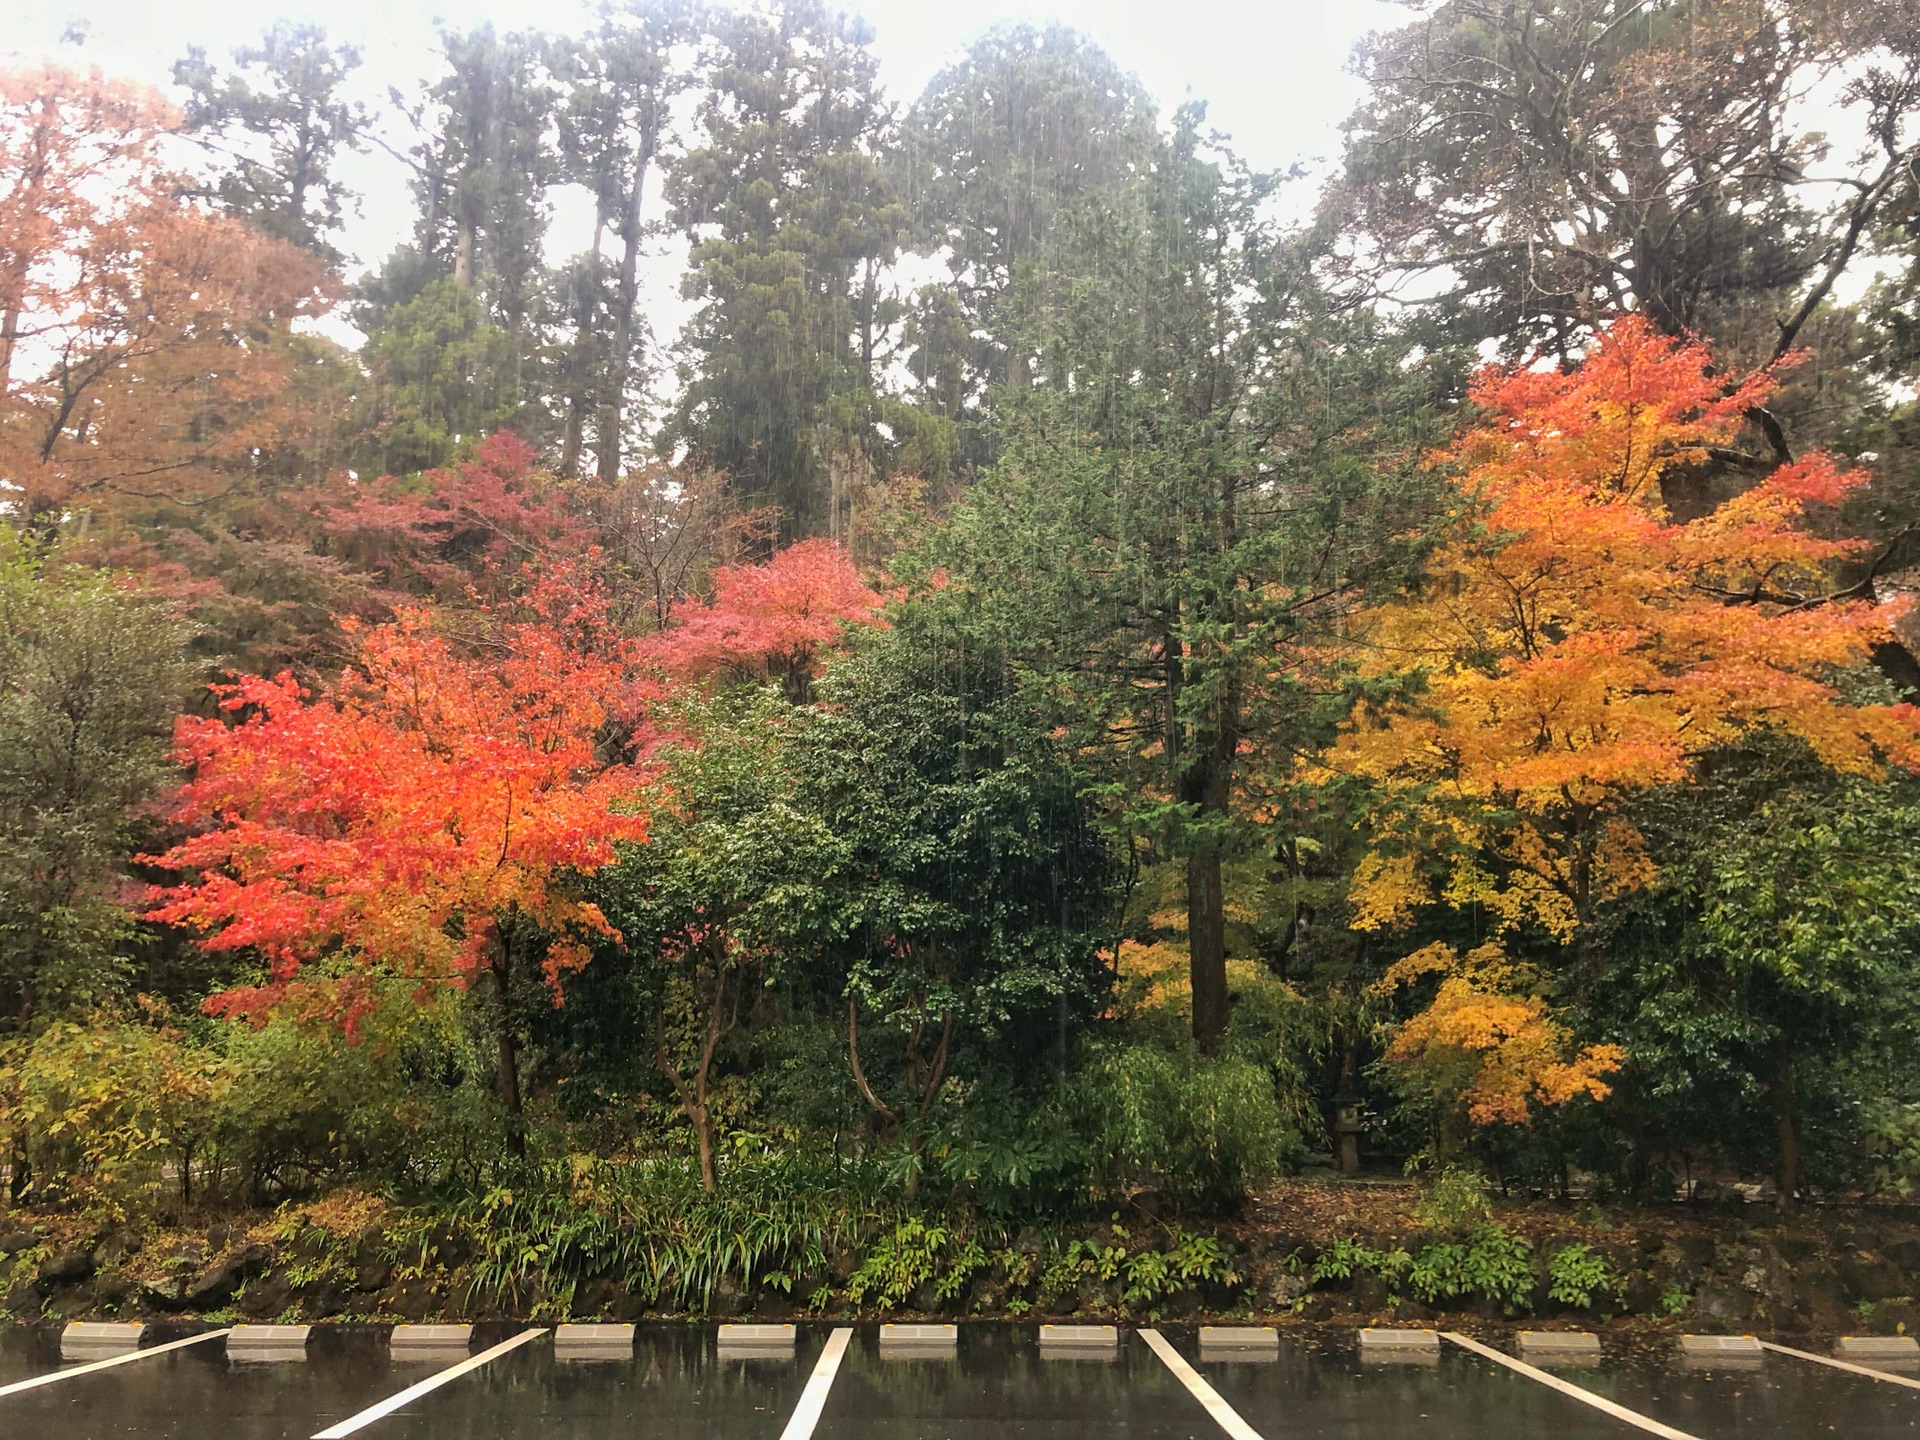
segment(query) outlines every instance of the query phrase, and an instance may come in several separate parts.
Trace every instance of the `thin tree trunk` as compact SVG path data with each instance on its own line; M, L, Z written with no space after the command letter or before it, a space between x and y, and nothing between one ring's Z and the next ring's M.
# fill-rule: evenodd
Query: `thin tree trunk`
M641 240L644 186L658 138L657 125L643 132L635 164L630 207L620 226L624 247L616 309L614 342L597 442L599 479L608 484L618 478L622 455L621 429L636 308L638 263Z
M1219 1053L1227 1021L1223 883L1218 841L1204 834L1189 840L1186 881L1192 1035L1200 1054L1211 1057ZM1184 648L1172 633L1161 637L1162 662L1165 674L1165 750L1179 801L1194 807L1203 823L1216 808L1224 809L1224 789L1216 772L1217 745L1213 737L1191 731L1180 715L1186 676Z
M525 1134L523 1104L518 1073L517 1046L513 1031L510 1008L511 959L508 938L503 934L494 943L491 964L499 1008L498 1027L498 1086L501 1099L508 1115L507 1145L510 1154L519 1157L525 1155Z
M577 476L582 449L586 415L592 404L592 386L590 372L583 362L591 349L594 311L593 296L598 283L600 256L604 230L604 217L597 216L587 275L576 308L576 326L574 344L574 382L569 400L559 473L570 478Z
M1182 799L1196 806L1202 825L1198 847L1189 854L1187 884L1193 1036L1199 1054L1210 1057L1219 1055L1228 1023L1224 897L1220 835L1231 809L1231 783L1239 743L1240 693L1238 682L1229 667L1217 693L1194 728L1179 791ZM1229 469L1218 474L1213 540L1219 557L1231 556L1238 539L1234 476ZM1224 593L1209 586L1193 605L1194 617L1212 623L1232 619L1238 596L1230 586ZM1221 313L1216 305L1215 377L1205 401L1209 413L1220 412L1219 364ZM1232 667L1232 657L1213 646L1210 658L1213 665ZM1193 645L1195 659L1203 652L1200 644Z
M711 1117L706 1105L702 1101L693 1112L703 1191L710 1193L716 1189L717 1181L714 1158L714 1147Z
M576 478L583 443L585 399L577 392L570 400L559 468L559 474L569 478Z
M298 158L289 177L288 220L289 237L299 234L305 227L305 196L310 184L312 137L307 128L302 126L299 144L296 151ZM315 232L311 238L317 244L321 237Z
M712 1067L722 1040L738 1026L740 1001L746 988L744 980L732 987L729 1001L728 973L722 956L717 956L701 1051L690 1079L682 1076L667 1049L662 1015L656 1015L655 1056L657 1066L670 1081L695 1131L703 1190L710 1193L716 1188L715 1149L712 1117L707 1101Z
M1187 900L1193 1035L1198 1053L1211 1057L1219 1054L1228 1022L1228 1002L1222 854L1215 826L1228 816L1231 770L1238 729L1216 723L1211 729L1189 736L1191 748L1179 773L1178 798L1196 809L1201 828L1190 844L1187 867ZM1219 701L1222 712L1237 709L1237 698L1230 696Z
M848 1036L850 1065L857 1087L872 1109L891 1125L898 1123L898 1115L877 1096L866 1075L860 1058L858 1035L858 1004L856 996L848 995Z
M509 1024L503 1016L499 1037L498 1052L498 1072L500 1093L509 1115L508 1148L516 1156L524 1154L525 1143L522 1102L517 1071L517 1046Z
M716 1188L715 1147L711 1112L706 1100L711 1063L720 1036L717 1026L710 1029L700 1062L690 1082L681 1076L661 1043L656 1050L656 1063L670 1081L694 1130L703 1191L711 1192Z
M11 368L18 342L21 317L27 302L27 287L32 265L32 254L24 249L10 257L4 289L0 289L7 302L3 328L0 332L0 396L11 382ZM34 127L29 153L31 157L16 170L17 179L11 192L13 202L19 214L28 215L42 212L36 197L44 191L50 162L51 123L42 123Z
M1778 1138L1776 1179L1777 1204L1784 1209L1793 1207L1797 1196L1800 1149L1796 1115L1797 1099L1792 1053L1787 1037L1782 1033L1776 1037L1774 1044L1774 1077L1772 1091Z
M462 287L471 288L475 242L474 228L471 222L463 217L458 223L456 241L453 276L456 283Z
M32 1170L26 1129L22 1126L14 1129L12 1136L12 1149L9 1193L11 1202L18 1204L23 1198L32 1178Z
M20 319L19 307L9 308L0 322L0 394L4 394L10 383L12 358L17 345Z
M1192 1032L1198 1052L1210 1057L1219 1055L1227 1024L1228 1002L1225 966L1224 899L1221 858L1217 845L1208 840L1195 848L1187 860L1188 929L1192 1002Z

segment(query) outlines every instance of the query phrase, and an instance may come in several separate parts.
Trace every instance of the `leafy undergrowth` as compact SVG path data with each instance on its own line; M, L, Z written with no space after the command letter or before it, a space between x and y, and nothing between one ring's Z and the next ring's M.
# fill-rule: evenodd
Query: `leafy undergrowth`
M1911 1330L1920 1282L1920 1228L1905 1210L1782 1218L1753 1206L1752 1213L1497 1204L1473 1186L1290 1182L1265 1192L1233 1220L1151 1216L1145 1203L1077 1224L1021 1225L911 1200L870 1165L785 1161L723 1167L717 1189L704 1191L691 1164L573 1161L528 1168L516 1184L439 1204L404 1204L356 1190L272 1212L215 1218L208 1226L99 1231L74 1215L0 1215L0 1243L32 1239L0 1259L0 1288L14 1317L184 1313L200 1318L369 1321L430 1318L637 1319L649 1316L1078 1316L1144 1320L1209 1316L1300 1322L1563 1322L1727 1328ZM90 1274L52 1284L43 1272L78 1253L90 1257ZM1879 1299L1852 1295L1854 1285L1872 1285Z
M466 1305L545 1317L596 1312L612 1303L649 1312L705 1314L755 1300L817 1313L914 1311L1026 1313L1095 1308L1149 1314L1182 1292L1229 1290L1239 1282L1220 1239L1179 1230L1138 1238L1114 1222L1097 1238L1031 1231L1018 1235L979 1215L923 1211L891 1193L879 1167L785 1161L724 1172L715 1191L702 1191L691 1168L666 1164L639 1169L593 1165L550 1169L529 1188L499 1190L440 1209L408 1212L392 1226L394 1252L413 1276L456 1268Z
M1411 1295L1429 1307L1444 1308L1460 1302L1491 1301L1508 1315L1529 1311L1537 1290L1533 1247L1499 1224L1480 1224L1453 1238L1436 1239L1411 1252L1403 1248L1377 1249L1343 1238L1321 1251L1310 1269L1314 1282L1347 1281L1369 1272L1389 1284L1389 1305L1398 1307L1402 1295ZM1547 1263L1549 1277L1548 1298L1572 1308L1585 1309L1620 1292L1621 1279L1610 1259L1577 1241L1553 1252Z

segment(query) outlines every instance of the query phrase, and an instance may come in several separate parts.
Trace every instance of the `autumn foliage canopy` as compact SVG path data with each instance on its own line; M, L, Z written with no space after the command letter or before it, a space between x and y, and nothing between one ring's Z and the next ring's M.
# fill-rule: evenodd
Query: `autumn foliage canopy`
M1864 666L1898 611L1842 589L1834 573L1863 543L1824 534L1820 522L1864 477L1816 454L1778 468L1697 519L1670 514L1663 485L1706 463L1776 386L1768 373L1728 387L1702 344L1666 339L1637 317L1608 328L1587 360L1572 372L1488 370L1472 391L1483 418L1447 454L1459 495L1451 529L1421 588L1368 616L1366 669L1422 676L1421 693L1363 708L1326 763L1369 784L1381 803L1372 842L1351 887L1358 927L1391 932L1434 905L1481 917L1485 940L1464 954L1442 942L1415 951L1385 977L1388 988L1438 973L1436 1000L1398 1034L1396 1057L1474 1056L1470 1111L1479 1121L1524 1119L1529 1103L1602 1094L1621 1053L1609 1045L1570 1055L1539 991L1542 977L1512 957L1511 937L1567 946L1594 903L1647 884L1653 868L1626 805L1638 793L1685 780L1701 757L1762 726L1797 737L1831 768L1849 773L1920 764L1920 713L1911 705L1853 703L1838 685L1839 672Z
M578 555L586 546L585 527L567 513L558 482L539 468L535 448L510 431L498 431L480 441L471 457L413 477L388 476L343 487L337 481L322 510L324 531L355 560L396 589L459 601L480 590L496 601L510 594L523 566L556 556Z
M1304 216L1191 105L1166 107L1086 35L992 29L911 97L886 93L884 53L842 5L633 0L553 31L448 22L408 77L368 74L359 39L270 14L256 45L215 25L155 89L88 68L81 26L0 66L0 1211L117 1205L79 1131L119 1154L154 1217L388 1193L509 1224L473 1303L588 1308L638 1274L542 1250L547 1197L684 1218L682 1160L728 1215L800 1184L1025 1230L1159 1199L1166 1218L1231 1215L1296 1166L1482 1168L1509 1191L1664 1196L1703 1177L1749 1180L1770 1150L1776 1195L1871 1198L1920 1190L1920 612L1920 260L1920 5L1439 0L1360 44L1342 162ZM647 1304L699 1304L821 1267L742 1254ZM980 1273L978 1289L1038 1305L1044 1285Z
M463 987L490 964L505 927L526 921L544 933L547 983L585 963L592 940L619 937L571 882L615 860L617 843L646 840L647 752L654 743L698 744L696 736L675 732L668 743L650 729L649 708L680 686L723 667L806 678L851 625L876 625L880 600L837 546L821 540L793 546L762 565L719 569L711 601L684 606L685 623L637 640L620 633L593 552L532 575L521 596L482 612L479 634L462 632L426 608L404 608L386 625L353 628L356 662L316 695L287 674L219 685L221 716L180 719L175 754L193 777L176 794L169 818L192 833L152 862L185 878L158 894L147 918L189 927L208 949L256 952L270 962L269 982L217 996L215 1010L245 1015L294 999L352 1017L370 967ZM502 435L447 479L476 515L523 511L517 503L496 504L524 465L524 447ZM465 512L425 505L403 532L430 541L434 517ZM355 961L348 978L317 979L316 963L344 955Z

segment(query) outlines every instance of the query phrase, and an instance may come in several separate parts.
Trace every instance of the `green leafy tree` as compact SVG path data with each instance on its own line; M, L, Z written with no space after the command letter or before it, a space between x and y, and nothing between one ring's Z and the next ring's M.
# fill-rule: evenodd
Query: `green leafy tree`
M1873 465L1878 473L1872 494L1846 517L1854 528L1882 539L1882 548L1873 561L1875 572L1892 574L1920 561L1920 439L1920 403L1914 399L1920 374L1920 233L1920 172L1914 173L1882 213L1875 240L1882 271L1861 306L1866 332L1857 366L1874 381L1867 392L1839 411L1846 420L1834 448ZM1911 614L1897 627L1905 654L1888 649L1878 658L1884 671L1906 698L1920 703L1920 620Z
M438 108L439 123L422 147L420 249L444 260L457 284L476 287L487 299L490 314L509 331L518 331L528 314L548 213L545 189L555 170L548 143L547 124L554 96L537 37L517 34L502 36L484 25L466 33L444 32L441 45L449 73L429 88L428 97Z
M1608 316L1638 312L1664 333L1706 336L1732 375L1811 349L1820 363L1802 366L1768 404L1750 409L1752 441L1717 448L1711 465L1673 469L1662 481L1667 507L1682 520L1703 515L1812 443L1847 448L1887 476L1847 519L1883 544L1858 579L1872 594L1874 575L1911 564L1920 551L1911 420L1884 384L1901 325L1873 329L1841 300L1878 261L1894 314L1911 308L1894 262L1920 149L1920 26L1913 7L1834 0L1730 4L1694 0L1446 0L1406 27L1369 37L1357 60L1370 92L1349 122L1345 172L1330 189L1321 219L1343 235L1334 260L1356 296L1413 300L1437 336L1495 342L1510 357L1545 352L1568 364ZM1920 695L1914 632L1883 644L1875 662L1899 685ZM1825 94L1839 115L1821 118L1806 96Z
M230 1087L214 1053L190 1041L160 1015L149 1017L162 1023L136 1023L103 1011L81 1018L52 1020L30 1039L19 1036L0 1050L0 1116L13 1135L11 1198L74 1203L98 1218L123 1221L164 1187L174 1189L183 1205L193 1201L194 1163L211 1139L218 1107Z
M1357 453L1393 474L1429 372L1365 324L1330 317L1310 276L1308 253L1285 245L1258 217L1271 185L1244 171L1202 131L1199 111L1185 108L1148 173L1121 194L1095 196L1054 223L1075 258L1017 288L1016 306L1037 359L1034 386L1008 389L998 421L1002 452L928 549L972 606L982 634L1057 689L1085 743L1104 754L1116 822L1184 866L1194 1037L1204 1054L1218 1053L1227 1024L1225 864L1252 841L1244 785L1263 763L1269 775L1301 741L1321 644L1369 568L1383 572L1418 485L1396 500Z
M945 414L979 406L989 383L1031 384L1033 355L1017 338L1007 304L1022 266L1054 271L1075 257L1056 243L1055 217L1088 195L1127 188L1151 165L1158 136L1156 106L1135 77L1124 72L1101 50L1062 25L1038 29L1024 25L994 29L970 46L964 58L936 75L904 120L902 146L919 247L944 256L953 282L923 291L912 366ZM956 362L964 369L957 382L944 367ZM948 306L958 310L957 323L942 323Z
M125 867L135 839L133 811L156 794L166 775L166 739L190 678L183 653L189 632L169 605L106 573L60 561L30 559L15 537L0 542L0 1030L26 1031L65 1011L88 1007L111 994L124 976L123 946L133 927L121 893L129 883Z
M548 277L540 257L549 217L547 186L560 175L548 138L555 93L540 35L498 35L489 24L470 31L444 31L440 40L446 71L411 102L395 94L414 143L402 150L382 139L379 144L413 171L416 235L356 286L351 316L374 345L396 321L396 313L448 280L480 299L480 318L508 335L507 349L488 355L485 372L470 382L486 406L502 395L519 407L524 371L541 341L534 326ZM429 304L433 312L447 314L462 308L444 294ZM419 314L398 321L402 333L420 327ZM444 408L460 402L447 395Z
M1830 0L1728 4L1696 0L1448 0L1406 27L1369 37L1357 59L1371 92L1349 122L1345 175L1330 189L1325 218L1345 231L1342 261L1361 292L1420 300L1450 334L1497 341L1511 357L1540 349L1571 358L1602 319L1641 312L1664 333L1708 336L1730 365L1761 365L1813 340L1828 354L1845 348L1845 330L1828 323L1836 284L1869 257L1874 226L1920 159L1920 40L1910 8ZM1825 86L1862 139L1847 150L1810 122L1802 97ZM1775 461L1790 459L1788 420L1816 423L1824 406L1803 404L1798 416L1758 410L1752 419Z
M511 334L489 320L479 295L448 275L393 309L385 324L370 336L361 356L370 380L361 401L358 428L363 467L384 473L405 474L442 466L470 451L486 434L510 421L518 410L514 343Z
M1784 743L1727 754L1703 782L1663 794L1648 808L1664 867L1656 893L1608 918L1608 943L1579 984L1589 1028L1623 1040L1629 1053L1617 1110L1641 1181L1662 1149L1770 1160L1782 1204L1791 1204L1809 1172L1834 1180L1858 1169L1861 1108L1920 1096L1920 1003L1920 793L1908 777L1885 782L1834 776Z
M477 438L468 421L494 425L510 414L536 428L540 415L526 386L541 339L536 324L548 282L542 251L550 210L546 189L560 175L548 134L555 95L543 40L527 34L500 35L485 24L468 32L444 31L440 41L446 72L403 112L415 140L404 152L381 143L410 167L417 212L414 239L358 284L351 316L369 339L366 357L376 385L400 390L392 406L421 414L420 435L403 443L388 468L441 464L449 457L438 434ZM384 415L372 421L375 435L383 434ZM443 361L432 352L444 345L453 350Z
M857 1087L881 1124L919 1146L950 1099L948 1087L981 1087L984 1106L1007 1109L1021 1092L1046 1094L1049 1069L1065 1084L1070 1042L1106 994L1107 968L1100 951L1114 924L1118 867L1088 791L1089 777L1051 728L1048 707L1022 691L1006 664L968 651L965 636L935 613L902 615L902 625L829 667L797 731L798 795L842 848L843 859L828 891L834 919L822 936L835 982L849 1059Z
M631 442L630 388L636 373L642 319L637 306L640 254L648 231L644 211L648 178L674 139L673 106L698 80L693 51L704 30L697 8L686 0L631 0L605 9L598 33L566 48L559 65L566 95L558 110L560 157L567 177L592 189L596 202L595 242L570 283L574 320L573 359L560 468L567 476L576 473L589 419L595 432L596 471L604 484L617 480ZM601 244L609 225L621 243L618 271L602 275Z
M692 1130L704 1188L714 1189L719 1122L714 1096L719 1081L741 1058L734 1050L766 991L832 927L828 891L844 861L840 845L818 816L796 800L791 712L778 697L749 690L692 707L680 717L683 743L668 752L662 807L647 844L629 847L596 881L597 900L623 940L608 969L616 973L627 1040L669 1084ZM596 976L582 983L606 989L608 980Z

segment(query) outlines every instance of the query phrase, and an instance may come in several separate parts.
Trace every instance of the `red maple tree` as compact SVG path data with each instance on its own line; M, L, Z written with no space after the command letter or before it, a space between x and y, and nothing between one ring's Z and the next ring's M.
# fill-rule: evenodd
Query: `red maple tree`
M724 672L778 680L795 701L804 699L825 652L842 641L850 627L883 625L884 596L864 582L846 551L828 539L797 542L761 565L717 568L712 577L713 593L708 603L682 606L677 624L648 638L647 655L670 674L700 678Z
M535 952L557 1002L559 976L586 963L592 940L618 936L572 882L614 860L616 842L645 840L631 656L609 622L603 589L565 569L538 580L515 609L475 643L458 644L426 610L404 610L390 623L357 633L357 663L320 694L310 694L286 674L216 686L223 717L180 719L175 754L192 776L174 796L170 818L194 832L150 862L186 877L156 893L147 917L198 931L207 950L256 952L267 965L263 982L226 991L207 1002L211 1013L252 1016L285 1002L338 1015L349 1027L370 1001L370 976L377 971L414 977L424 989L467 986L486 973L506 995L516 965ZM503 1015L499 1054L501 1098L516 1115L520 1104L514 1031ZM340 958L351 964L346 978L317 973L316 962Z
M498 431L481 441L469 459L411 477L386 476L366 482L335 481L336 492L323 512L323 527L349 559L374 573L395 590L459 600L476 591L496 599L504 596L525 565L586 549L588 528L569 513L558 479L537 467L535 449L510 431Z

